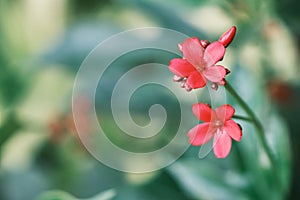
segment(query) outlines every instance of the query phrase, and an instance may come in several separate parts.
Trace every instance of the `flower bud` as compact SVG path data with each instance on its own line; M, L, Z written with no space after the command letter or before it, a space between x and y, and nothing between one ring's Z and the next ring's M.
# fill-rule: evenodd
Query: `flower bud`
M189 92L193 89L186 83L185 84L185 89L188 93Z
M177 75L174 75L173 77L173 81L176 82L181 82L184 78Z
M182 47L183 49L182 44L178 44L178 48L181 53L182 51Z
M226 72L226 76L227 75L232 72L227 68L225 68Z
M234 26L233 26L221 36L218 41L224 45L224 47L227 47L232 41L235 35L236 31L236 27Z
M186 80L182 80L180 84L181 89L182 88L185 88Z
M205 48L211 43L207 40L200 40L200 42L203 47L204 48Z
M219 82L218 81L218 85L225 85L226 84L226 80L224 79L222 80Z
M211 87L213 90L217 90L218 88L218 84L217 83L213 83L212 82Z

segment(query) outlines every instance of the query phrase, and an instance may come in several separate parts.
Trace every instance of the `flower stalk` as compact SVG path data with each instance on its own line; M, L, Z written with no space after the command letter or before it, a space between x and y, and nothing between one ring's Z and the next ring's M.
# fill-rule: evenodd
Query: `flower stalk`
M273 168L277 184L279 184L277 173L276 162L274 155L268 145L267 142L264 132L264 130L263 126L253 111L248 105L238 94L231 85L227 82L225 86L225 87L227 90L238 103L243 109L249 117L250 118L247 118L243 116L235 116L236 119L246 120L253 123L254 127L256 128L256 132L263 148L269 159Z
M249 117L239 115L235 115L231 118L242 120L245 121L252 122L252 119Z

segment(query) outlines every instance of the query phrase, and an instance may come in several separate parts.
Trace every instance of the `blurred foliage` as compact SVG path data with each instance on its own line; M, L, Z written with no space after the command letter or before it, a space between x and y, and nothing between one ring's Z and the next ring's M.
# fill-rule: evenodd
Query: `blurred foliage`
M300 6L300 2L296 0L277 0L275 6L276 4L276 10L280 17L282 17L289 26L290 29L295 32L298 36L299 38L300 33L300 29L299 24L300 18L299 13L298 11Z
M88 0L84 1L76 0L71 0L73 1L69 1L68 6L69 4L69 9L72 14L76 16L91 13L96 12L101 8L112 3L112 1L110 0Z
M298 168L299 164L299 104L300 97L299 80L299 51L296 40L300 38L298 0L269 0L265 1L253 0L200 1L194 0L183 1L135 0L126 1L114 0L63 1L57 0L40 1L36 0L1 0L0 5L0 142L0 199L11 200L61 200L84 199L96 200L113 199L147 200L156 199L300 199L299 189L300 183ZM263 123L269 144L275 154L280 184L276 185L269 163L262 150L251 124L241 121L244 135L241 143L234 143L230 157L219 161L210 154L204 159L199 159L197 155L199 147L191 147L178 161L166 168L152 173L140 174L122 173L104 166L92 158L78 139L71 113L71 102L72 86L78 69L83 60L94 47L111 35L130 28L153 26L169 28L188 35L213 40L234 23L238 28L237 37L229 48L222 64L232 70L229 79L255 111ZM152 150L162 146L172 139L174 130L177 129L179 113L178 103L171 93L157 86L145 86L134 92L130 106L130 111L137 124L146 124L148 119L145 115L152 104L159 103L165 107L169 116L166 124L157 137L150 141L135 143L123 135L114 121L110 109L110 100L113 88L119 78L133 66L144 63L155 62L167 65L170 59L176 56L165 52L147 50L126 55L116 61L107 73L109 78L100 80L99 87L105 88L102 93L96 95L96 109L105 111L100 121L111 137L121 147L127 146L130 150L139 152ZM207 102L208 94L204 92L200 99ZM236 104L237 114L243 114ZM228 102L235 104L229 95ZM155 95L148 91L156 91Z
M76 200L78 199L69 194L65 192L61 191L50 191L41 195L36 199L39 200ZM108 200L112 199L115 195L115 191L113 190L109 190L107 191L101 192L101 193L93 197L84 200Z

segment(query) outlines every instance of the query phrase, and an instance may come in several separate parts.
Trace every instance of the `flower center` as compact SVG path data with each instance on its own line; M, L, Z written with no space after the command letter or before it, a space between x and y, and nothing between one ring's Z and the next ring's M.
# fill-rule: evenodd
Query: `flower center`
M196 65L195 67L198 72L201 73L204 71L204 67L202 66Z
M219 120L215 120L217 121L214 121L214 126L219 128L223 126L223 121Z
M194 66L196 70L200 73L202 73L207 67L207 65L205 61L203 59L202 61L195 66Z

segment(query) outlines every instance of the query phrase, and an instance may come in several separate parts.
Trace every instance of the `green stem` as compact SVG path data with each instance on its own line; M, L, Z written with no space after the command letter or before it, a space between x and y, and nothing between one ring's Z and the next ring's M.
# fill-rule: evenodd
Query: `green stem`
M252 122L252 118L247 117L245 116L235 115L231 118L242 120L245 121Z
M252 120L250 120L254 125L257 131L258 136L261 142L262 146L268 157L269 158L274 171L275 176L278 177L278 173L277 172L275 158L272 152L267 143L264 132L264 129L262 125L257 117L250 107L248 105L238 94L228 82L227 82L225 86L225 87L230 94L234 97L239 104L244 110L250 118ZM279 184L278 179L277 177L277 184Z

